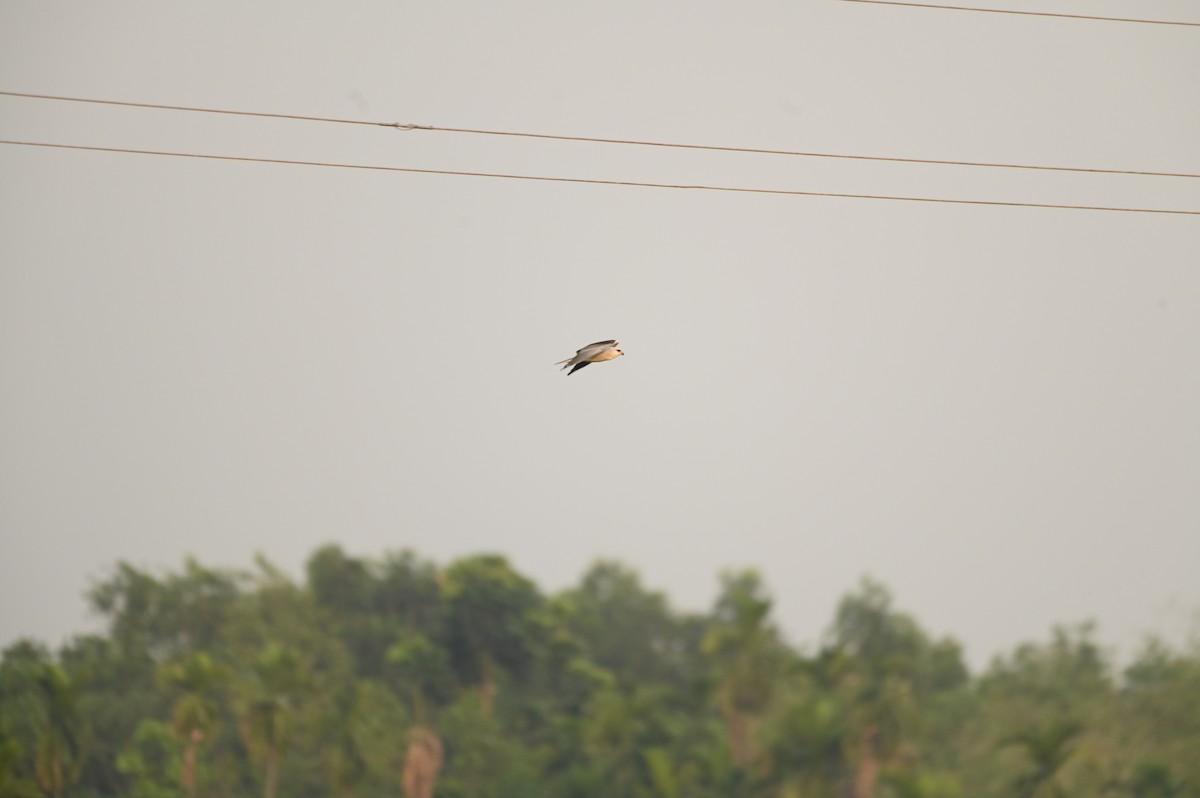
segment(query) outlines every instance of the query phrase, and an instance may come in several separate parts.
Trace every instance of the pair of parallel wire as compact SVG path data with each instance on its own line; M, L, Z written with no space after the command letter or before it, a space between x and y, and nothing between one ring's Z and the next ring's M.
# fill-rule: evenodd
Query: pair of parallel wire
M0 90L0 95L19 98L136 108L391 128L404 131L420 131L710 151L915 164L1197 179L1200 173L1097 168L866 155L697 144L452 127L237 110L28 93ZM1027 202L775 189L727 186L676 184L437 169L208 154L198 153L0 139L2 145L213 160L423 174L465 176L530 181L818 197L870 199L928 203L1020 207L1185 215L1200 215L1200 211ZM1005 10L882 0L841 0L869 4L1122 22L1200 27L1200 23Z

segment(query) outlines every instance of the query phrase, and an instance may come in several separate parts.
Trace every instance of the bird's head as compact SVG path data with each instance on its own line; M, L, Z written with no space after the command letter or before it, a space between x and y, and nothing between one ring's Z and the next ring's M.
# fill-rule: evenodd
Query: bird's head
M620 349L615 349L615 353L616 352L618 356L624 356L625 353Z

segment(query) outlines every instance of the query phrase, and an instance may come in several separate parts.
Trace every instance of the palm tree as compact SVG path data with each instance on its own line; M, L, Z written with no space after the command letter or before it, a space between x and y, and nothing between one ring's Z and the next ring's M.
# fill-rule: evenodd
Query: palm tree
M35 668L33 681L42 704L45 721L38 733L35 744L35 772L40 786L56 798L61 798L65 788L79 780L83 763L82 726L78 710L78 681L71 679L63 668L56 664L44 663Z
M270 644L251 666L255 677L247 699L243 702L241 730L251 755L265 762L264 798L276 798L280 763L291 741L294 718L294 703L306 685L300 658L295 652L277 644Z
M535 611L542 605L542 598L534 584L514 571L505 558L494 555L480 555L459 560L446 569L442 583L448 611L449 652L462 684L477 685L483 711L490 713L496 695L500 667L520 678L531 666L537 641L541 632Z
M916 720L920 689L932 679L926 672L940 650L932 645L910 617L893 609L891 595L885 587L869 579L863 579L857 593L846 595L839 604L829 634L829 644L823 657L827 680L835 685L848 706L846 753L854 764L852 795L856 798L876 798L881 772L897 755Z
M755 755L754 730L772 697L782 651L776 631L766 620L772 601L766 597L759 575L752 570L740 573L722 575L723 590L717 602L714 624L703 641L702 648L714 660L719 678L717 696L721 713L725 717L732 760L735 767L744 770L749 768Z
M1061 770L1073 753L1070 743L1082 731L1082 725L1075 720L1056 720L1041 728L1017 733L1002 739L1002 745L1015 745L1020 747L1032 762L1034 769L1020 777L1014 785L1018 794L1027 798L1060 798L1065 794L1057 778Z
M180 776L183 788L189 797L196 794L196 766L198 749L209 735L217 720L217 706L211 695L212 690L224 679L225 673L205 652L195 652L185 659L164 665L159 674L160 681L163 685L183 692L176 701L172 713L172 732L185 743L183 764Z

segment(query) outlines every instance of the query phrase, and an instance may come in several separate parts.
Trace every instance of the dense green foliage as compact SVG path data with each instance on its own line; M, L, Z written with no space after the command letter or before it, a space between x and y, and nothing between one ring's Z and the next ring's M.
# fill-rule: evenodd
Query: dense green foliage
M497 555L468 557L441 569L406 552L376 560L354 558L332 545L313 554L301 586L262 560L253 574L210 569L189 561L181 573L154 575L122 563L89 597L109 623L106 635L79 637L55 654L33 640L9 646L0 665L0 796L129 796L133 798L379 796L460 798L790 796L796 798L1057 798L1061 796L1200 797L1200 654L1151 643L1123 673L1117 673L1086 627L1056 630L1049 642L1021 647L972 678L954 641L931 639L912 618L896 610L886 589L868 580L843 599L820 646L806 653L784 643L772 621L768 591L754 572L726 573L711 613L682 614L618 563L598 562L574 589L549 597Z

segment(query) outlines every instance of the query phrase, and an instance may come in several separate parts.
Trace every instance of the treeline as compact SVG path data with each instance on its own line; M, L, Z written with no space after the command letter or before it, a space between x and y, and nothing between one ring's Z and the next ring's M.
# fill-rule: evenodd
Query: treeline
M598 562L572 590L548 596L499 556L472 556L440 568L407 552L363 560L330 545L312 555L300 585L263 560L252 573L207 568L190 560L180 573L155 574L121 563L88 597L107 622L107 634L79 637L56 653L29 639L6 648L0 667L0 795L177 798L406 796L410 798L697 798L743 796L810 798L967 798L1099 796L1200 797L1200 654L1150 642L1125 671L1118 672L1086 626L1056 630L1045 643L1024 645L973 678L954 640L931 638L912 618L896 610L887 589L867 579L841 601L822 641L810 650L787 646L773 624L768 590L753 571L725 574L716 604L704 615L679 612L619 563Z

